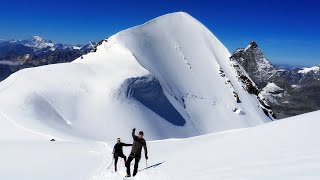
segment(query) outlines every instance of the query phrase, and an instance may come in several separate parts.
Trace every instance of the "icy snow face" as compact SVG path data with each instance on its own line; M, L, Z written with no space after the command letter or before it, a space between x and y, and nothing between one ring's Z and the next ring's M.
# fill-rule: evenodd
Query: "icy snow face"
M284 90L276 85L275 83L268 83L267 86L264 87L261 92L261 95L269 101L267 102L271 102L277 104L278 104L279 97L280 98L284 96Z
M320 71L320 67L318 66L313 66L315 67L305 68L304 68L298 71L298 73L305 74L309 73L311 71L315 72L315 73Z
M170 102L164 93L160 83L154 76L148 75L148 76L133 78L127 80L122 88L127 89L126 94L126 98L133 98L140 102L145 106L160 116L165 120L177 126L181 126L185 125L186 121Z
M279 87L274 83L268 83L266 87L263 88L263 91L274 93L281 91L283 91L283 89Z
M259 106L256 97L249 94L243 89L229 60L230 54L217 38L203 25L186 13L174 13L163 16L139 26L123 31L102 42L98 47L96 51L85 55L72 63L47 66L23 70L14 74L0 84L0 107L6 116L26 126L36 123L35 129L59 136L59 131L73 135L102 140L112 141L118 137L123 137L123 140L130 139L128 135L133 127L144 130L148 139L159 139L175 137L187 137L230 129L248 127L264 123L269 121ZM134 89L130 84L130 79L141 80L136 82ZM142 78L144 77L155 77L154 82ZM236 101L234 97L235 91L242 103ZM219 73L219 69L224 70L224 78ZM128 96L129 87L133 89L132 94ZM233 109L242 109L236 114ZM157 83L152 86L147 83Z

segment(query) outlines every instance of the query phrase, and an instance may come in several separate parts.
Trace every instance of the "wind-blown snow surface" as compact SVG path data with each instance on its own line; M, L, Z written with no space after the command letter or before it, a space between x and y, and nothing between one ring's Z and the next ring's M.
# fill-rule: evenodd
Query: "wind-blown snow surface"
M90 53L69 64L60 64L22 70L14 74L0 84L0 109L8 118L22 125L36 130L44 128L53 135L59 131L77 136L108 141L112 141L118 137L124 137L134 127L144 130L150 140L177 137L187 137L236 128L249 127L271 121L262 111L255 96L248 94L243 88L230 64L228 51L221 43L206 27L186 13L179 12L162 16L144 24L121 32L111 37L98 46L96 52ZM233 86L232 88L218 72L221 67ZM140 89L155 83L159 83L145 93ZM166 116L168 105L170 104L169 110L179 115L174 117ZM237 103L232 95L235 90L243 103ZM235 113L234 109L241 109L244 113ZM31 123L37 126L29 127ZM138 102L134 97L140 98ZM175 117L179 118L178 122Z

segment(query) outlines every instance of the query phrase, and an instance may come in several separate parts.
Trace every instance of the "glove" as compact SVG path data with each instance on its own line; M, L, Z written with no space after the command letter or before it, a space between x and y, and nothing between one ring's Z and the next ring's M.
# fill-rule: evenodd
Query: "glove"
M148 160L148 156L145 156L145 159Z
M136 128L132 128L134 129L131 131L135 132Z

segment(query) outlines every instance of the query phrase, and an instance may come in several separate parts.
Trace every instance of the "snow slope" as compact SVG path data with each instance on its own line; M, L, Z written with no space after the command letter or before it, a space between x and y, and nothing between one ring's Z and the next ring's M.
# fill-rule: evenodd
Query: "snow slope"
M148 166L157 165L147 170L143 170L145 166L145 160L141 158L140 171L134 179L140 180L161 179L173 180L188 179L219 179L223 180L238 179L254 180L258 179L269 180L281 180L286 179L295 180L302 179L315 180L320 178L320 148L318 139L320 135L318 118L320 111L314 112L277 121L258 126L236 130L232 130L184 139L171 139L156 141L148 141L149 157ZM72 180L87 179L103 180L107 179L122 180L125 172L122 159L119 162L119 172L115 173L112 167L112 143L105 143L83 139L75 140L66 136L54 142L49 142L47 135L18 126L9 121L4 120L4 115L0 115L1 124L0 139L1 148L0 152L1 164L0 178L8 180L27 179L39 180L46 179ZM126 155L129 148L125 148Z
M249 94L243 89L229 60L230 53L213 34L203 25L188 14L180 12L162 16L139 26L125 30L104 41L98 46L96 51L88 54L71 63L52 65L35 68L25 69L14 74L0 84L0 110L9 119L27 128L48 133L59 138L61 132L78 137L88 138L96 140L112 141L118 137L122 137L126 140L131 139L127 135L133 126L144 130L150 140L170 138L188 137L231 129L249 127L271 121L262 111L255 96ZM237 103L233 96L234 90L239 96L242 103ZM220 68L224 71L226 77L222 77L219 73Z
M230 54L224 45L203 25L198 21L186 13L175 13L162 16L141 26L129 29L119 33L115 37L116 41L128 48L140 64L151 72L159 81L172 102L177 109L185 108L183 114L187 115L193 123L200 134L211 132L260 124L268 121L260 108L257 107L257 102L252 101L253 97L243 90L241 84L238 80L229 60ZM241 104L236 103L232 95L233 88L240 94L240 99L243 99ZM243 109L247 115L239 116L230 111L232 108ZM226 80L219 75L220 67L224 71L227 78L231 81L232 87L224 82ZM174 27L172 29L167 27Z
M149 171L142 172L137 179L158 179L189 179L240 179L253 180L262 179L266 180L299 179L320 179L320 154L319 137L320 133L318 129L319 125L318 119L320 111L315 112L301 115L266 124L260 126L211 134L203 136L180 140L168 140L149 143L150 155L153 158L149 164L165 161L166 162ZM166 151L167 147L173 151Z

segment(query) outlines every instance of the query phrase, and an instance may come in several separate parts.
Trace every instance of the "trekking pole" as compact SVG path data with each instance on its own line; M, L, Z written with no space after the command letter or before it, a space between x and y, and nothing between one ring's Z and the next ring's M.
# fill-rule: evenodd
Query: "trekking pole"
M146 169L148 167L148 163L147 162L148 160L146 160Z

